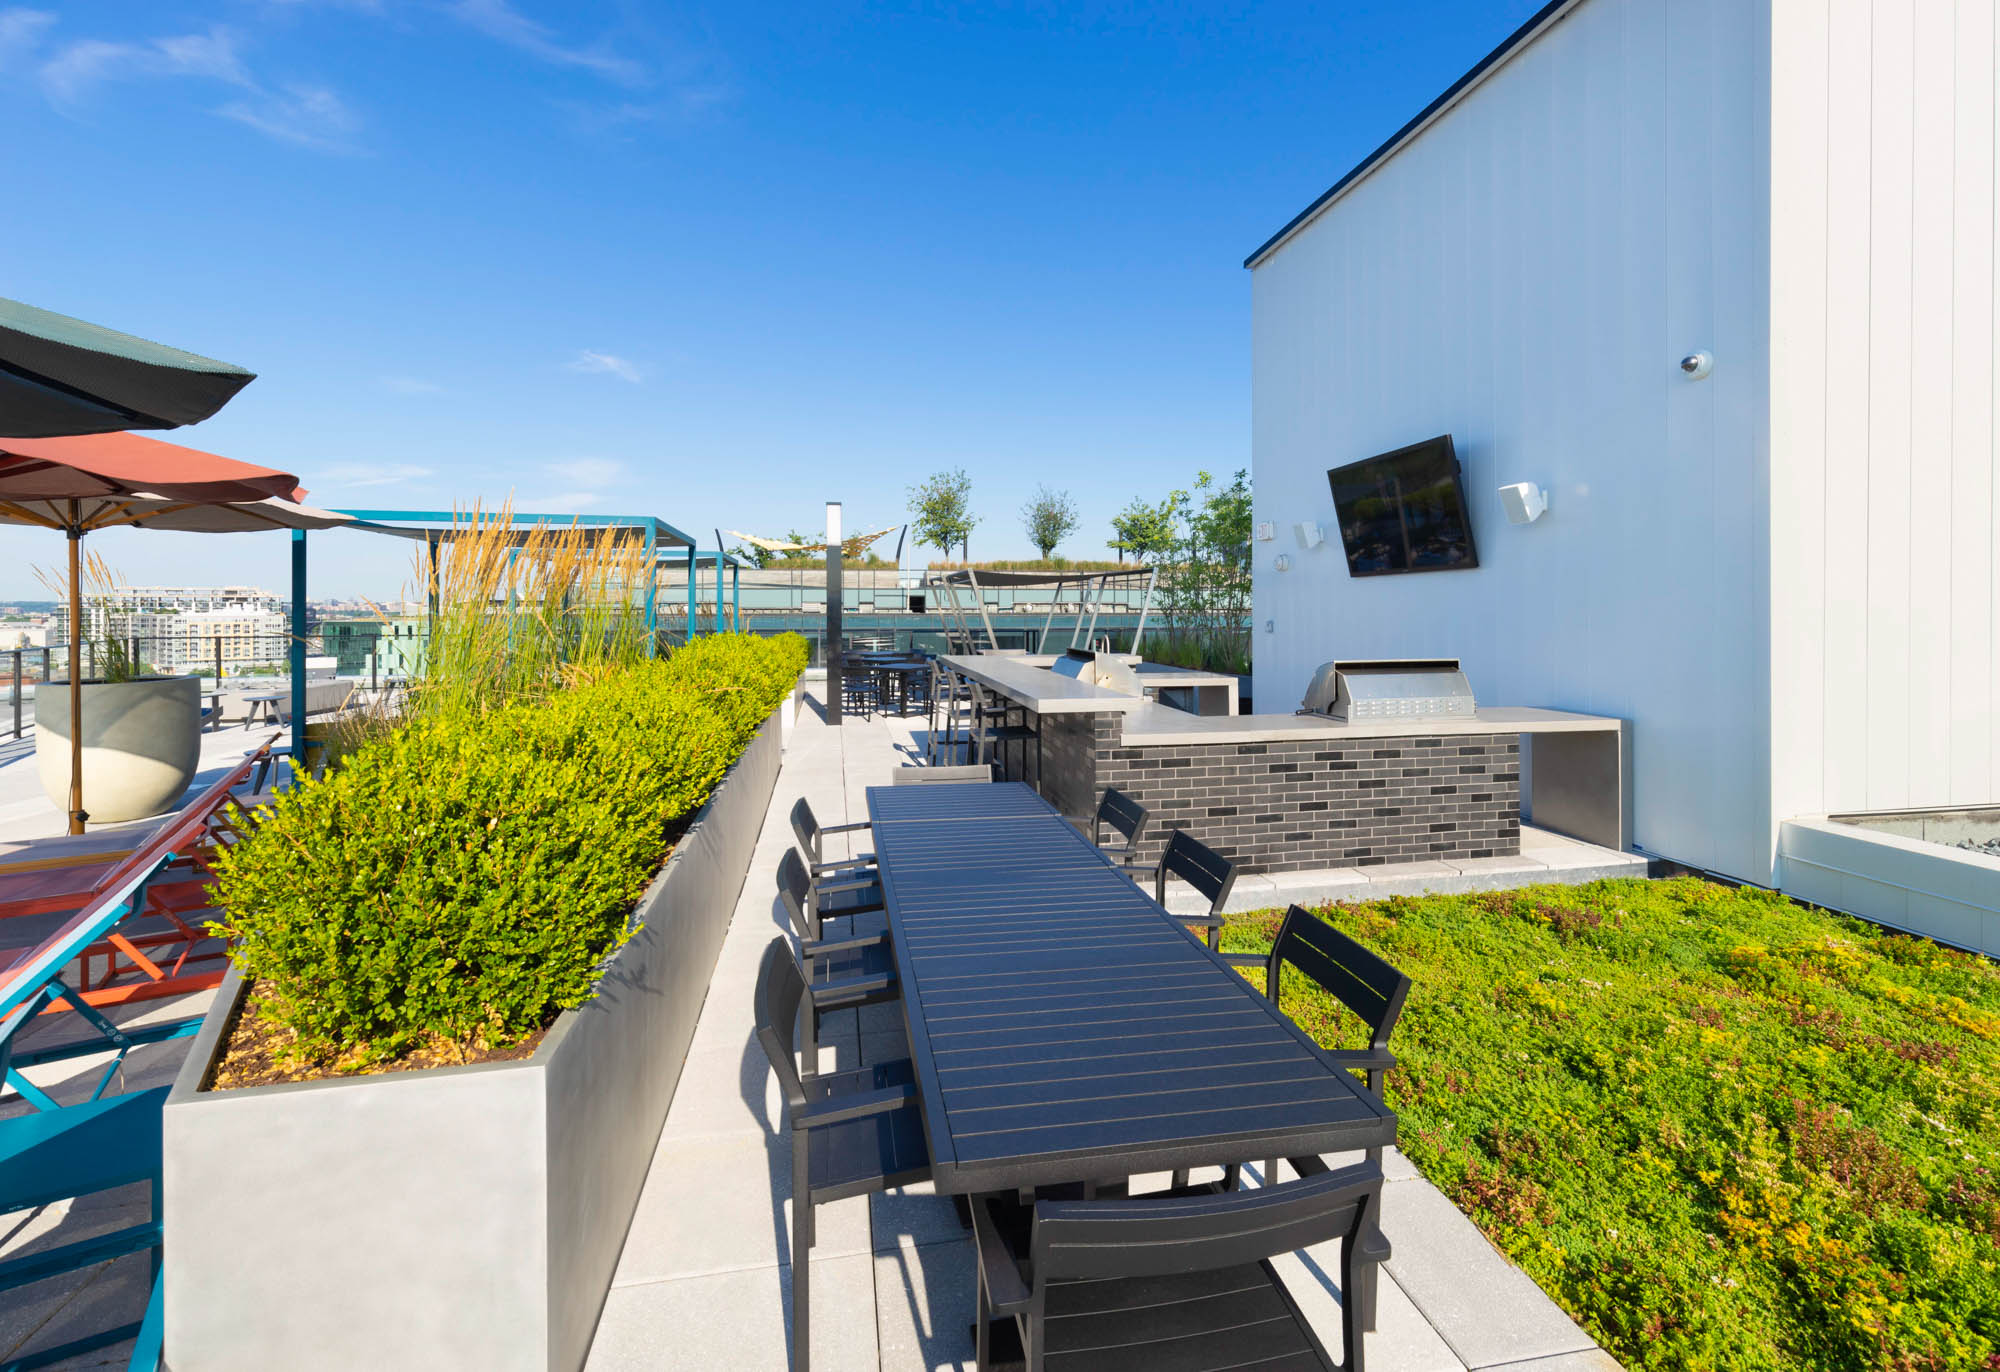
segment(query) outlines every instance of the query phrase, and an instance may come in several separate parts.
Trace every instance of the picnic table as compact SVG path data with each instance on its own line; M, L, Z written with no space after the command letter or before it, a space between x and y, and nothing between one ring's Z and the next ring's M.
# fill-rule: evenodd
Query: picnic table
M1396 1116L1237 973L1149 898L1070 823L1022 783L870 788L868 804L935 1185L944 1194L971 1194L1120 1180L1134 1175L1386 1146L1395 1141Z

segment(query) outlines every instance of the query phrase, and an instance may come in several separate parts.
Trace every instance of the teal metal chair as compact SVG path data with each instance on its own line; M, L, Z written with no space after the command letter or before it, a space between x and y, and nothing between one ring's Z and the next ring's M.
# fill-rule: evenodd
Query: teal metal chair
M147 1183L151 1189L151 1218L145 1222L0 1263L0 1293L141 1251L151 1252L152 1294L145 1318L19 1357L5 1365L11 1370L43 1366L135 1338L131 1368L155 1368L159 1362L162 1292L160 1281L162 1110L169 1089L163 1087L0 1120L0 1215L33 1209L132 1184Z

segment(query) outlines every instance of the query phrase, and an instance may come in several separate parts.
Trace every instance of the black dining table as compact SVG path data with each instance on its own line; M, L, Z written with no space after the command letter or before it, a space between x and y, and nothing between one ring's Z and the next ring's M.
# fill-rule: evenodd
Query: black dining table
M1121 1179L1139 1174L1384 1146L1395 1142L1396 1117L1349 1072L1336 1064L1242 977L1121 873L1078 829L1020 782L870 788L868 805L935 1186L941 1193L972 1194Z

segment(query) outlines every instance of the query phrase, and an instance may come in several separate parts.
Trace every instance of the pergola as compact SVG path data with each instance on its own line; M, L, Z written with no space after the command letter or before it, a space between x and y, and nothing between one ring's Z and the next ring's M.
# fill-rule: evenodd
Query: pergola
M688 573L689 636L694 634L700 567L716 568L718 619L722 603L721 568L740 570L739 560L724 551L701 551L694 538L657 516L637 514L484 513L393 509L347 509L334 512L353 521L339 527L420 542L425 545L430 612L436 613L439 555L442 544L480 531L490 538L494 525L504 518L523 542L537 527L577 528L607 538L641 534L645 542L645 562L650 571L644 593L644 610L649 646L658 629L658 567L674 564L684 565ZM293 684L293 757L304 761L307 530L293 530L291 668ZM732 622L740 622L740 584Z
M1065 587L1075 587L1077 599L1069 646L1076 647L1079 634L1087 647L1093 636L1106 593L1115 585L1123 589L1143 580L1145 587L1133 640L1134 652L1142 640L1157 576L1157 568L1136 566L1108 571L1026 572L965 569L927 574L925 584L943 606L944 615L955 622L957 634L970 650L974 641L968 609L976 609L987 639L987 651L997 651L998 641L982 591L989 589L1051 588L1051 596L1041 635L1045 648ZM960 600L961 588L970 592L970 607Z

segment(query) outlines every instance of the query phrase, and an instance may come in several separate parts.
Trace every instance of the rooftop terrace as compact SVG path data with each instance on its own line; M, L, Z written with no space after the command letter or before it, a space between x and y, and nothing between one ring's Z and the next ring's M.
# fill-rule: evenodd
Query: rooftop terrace
M774 1078L754 1037L752 994L759 956L787 921L774 896L776 863L792 841L785 814L800 796L829 824L865 818L865 791L923 752L923 722L883 716L828 727L809 684L752 860L590 1349L589 1368L784 1367L789 1329L788 1150ZM1376 1369L1592 1369L1616 1366L1428 1182L1392 1150L1382 1222L1394 1248L1367 1353ZM970 1366L974 1276L971 1244L950 1203L925 1187L822 1206L814 1255L813 1359L820 1368L929 1369ZM138 1316L148 1283L143 1253L9 1293L0 1316L0 1358L18 1356ZM129 1190L18 1217L0 1242L0 1261L127 1222L145 1203ZM838 1013L826 1023L821 1056L827 1070L906 1054L898 1011L893 1005ZM1313 1249L1278 1262L1288 1288L1325 1340L1339 1346L1338 1252ZM61 823L56 808L31 799L32 761L17 750L0 759L0 822L14 832ZM187 1050L185 1040L139 1048L126 1059L127 1090L169 1083ZM29 1074L64 1103L88 1094L94 1058ZM114 1014L119 1019L148 1020L198 1012L213 992ZM204 766L239 757L247 736L235 729L206 737ZM115 1347L56 1364L65 1367L123 1365L125 1352ZM1562 861L1565 840L1527 846ZM1268 905L1274 893L1256 888L1238 899ZM25 1106L13 1096L0 1113L19 1113Z

